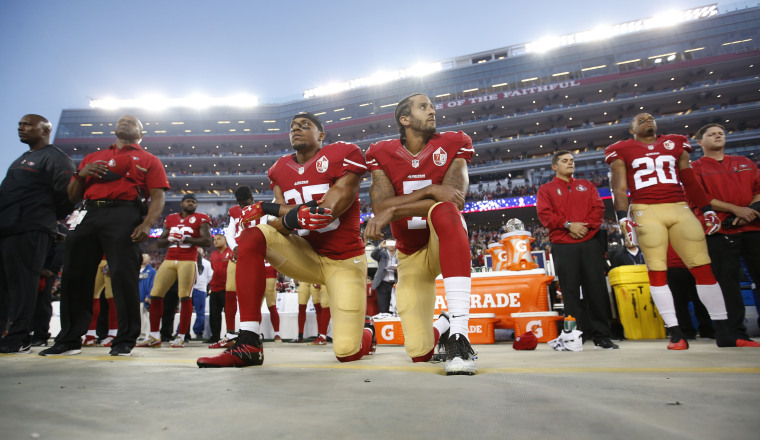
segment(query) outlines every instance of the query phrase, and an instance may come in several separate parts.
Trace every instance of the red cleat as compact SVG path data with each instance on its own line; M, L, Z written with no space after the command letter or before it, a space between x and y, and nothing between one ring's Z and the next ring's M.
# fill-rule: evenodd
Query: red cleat
M737 339L736 342L736 347L760 347L760 343L757 342L750 339Z
M670 342L667 347L668 350L687 350L689 347L688 342L684 339L680 339L679 341L675 342Z
M97 337L95 336L90 335L86 335L82 344L84 346L94 346L96 345Z
M214 368L237 367L258 366L262 365L264 360L263 347L257 334L248 340L253 342L250 344L243 342L238 338L234 345L217 356L203 357L197 359L197 364L199 368Z
M326 345L327 343L326 339L322 336L320 335L312 341L307 344L309 345Z

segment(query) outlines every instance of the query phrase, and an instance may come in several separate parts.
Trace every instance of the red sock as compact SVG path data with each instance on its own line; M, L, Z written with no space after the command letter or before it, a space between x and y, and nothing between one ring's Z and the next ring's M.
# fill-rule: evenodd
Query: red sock
M329 324L331 317L330 307L323 307L321 313L321 320L318 324L318 333L321 335L326 335Z
M305 304L299 304L298 319L298 331L299 335L304 333L304 329L306 317L306 309L307 305Z
M444 278L453 277L471 277L470 251L469 240L463 222L461 214L455 205L450 202L438 203L429 216L439 238L445 238L439 240L440 251L439 256L442 275Z
M93 301L93 308L92 317L88 330L96 330L97 326L97 322L99 317L100 309L100 302L99 298L94 298Z
M237 302L237 291L226 291L225 296L225 320L226 324L227 332L233 332L236 328L236 324Z
M712 271L711 267L708 263L707 265L693 267L689 269L695 279L697 285L713 285L717 283L717 282Z
M184 335L188 333L192 316L193 309L192 298L190 297L185 297L180 299L180 319L178 333Z
M111 329L112 330L118 329L118 325L117 312L115 304L114 298L108 298L107 300L109 308L108 323L109 333Z
M270 318L273 328L274 332L279 332L279 328L280 320L276 305L272 305L274 306L268 307L268 309L270 313Z
M363 331L361 344L360 348L358 352L352 355L343 357L335 357L341 362L349 362L358 360L362 358L363 356L368 354L371 348L372 340L372 331L366 327ZM329 311L329 307L325 309Z
M438 343L440 338L439 330L434 327L433 329L434 333L434 343L433 347L427 354L420 356L411 358L414 363L421 362L427 362L431 360L434 353L435 347Z
M322 309L321 304L314 304L317 326L318 330L322 326L320 324L322 319L321 315L322 313ZM304 321L305 319L305 311L306 305L304 305Z
M240 322L261 322L261 306L266 288L265 258L266 252L266 239L259 228L246 228L238 241L238 257L236 275L236 282L239 294L238 299L240 307Z
M648 274L650 282L650 286L663 286L667 285L667 271L658 271L648 270Z
M163 313L163 305L164 299L161 297L151 297L151 301L149 309L150 332L160 332L160 325Z

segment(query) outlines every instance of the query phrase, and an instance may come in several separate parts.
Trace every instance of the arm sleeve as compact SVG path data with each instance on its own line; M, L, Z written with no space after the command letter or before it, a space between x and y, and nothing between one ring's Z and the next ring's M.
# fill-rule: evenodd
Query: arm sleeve
M231 217L228 225L225 229L225 235L227 242L229 248L233 249L238 246L235 239L235 235L237 227L237 219Z

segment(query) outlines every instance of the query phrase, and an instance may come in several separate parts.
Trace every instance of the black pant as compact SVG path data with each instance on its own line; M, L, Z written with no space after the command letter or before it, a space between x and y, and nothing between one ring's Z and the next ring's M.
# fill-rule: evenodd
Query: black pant
M57 276L53 275L45 278L45 288L38 292L32 328L33 334L32 339L37 340L47 340L50 336L49 329L53 311L52 306L52 288Z
M564 303L564 313L576 317L578 328L584 332L584 340L611 337L609 322L611 315L610 301L605 279L605 264L600 240L592 239L581 243L552 243L552 254L556 273L558 277ZM580 286L583 286L583 299L580 298Z
M728 328L733 331L738 338L749 338L744 324L745 308L740 288L740 277L741 271L740 258L743 258L753 282L760 285L760 232L745 232L736 234L717 234L707 237L708 250L712 261L711 266L714 274L721 288L728 313Z
M0 333L8 331L4 338L0 339L9 342L27 344L29 337L29 332L32 330L41 274L52 238L50 233L43 231L30 231L22 233L0 237Z
M222 312L225 307L226 293L225 289L220 291L211 291L209 301L209 314L210 340L219 340L220 336L222 319Z
M111 346L122 345L132 348L140 332L139 272L141 259L139 246L130 239L133 230L143 221L137 205L124 205L113 207L88 210L82 222L67 236L61 284L61 319L62 329L57 339L58 342L77 346L81 345L81 336L85 334L92 316L92 306L95 275L104 252L108 262L110 270L118 322L118 332Z
M383 281L378 285L376 290L377 294L377 298L379 311L378 313L389 313L393 286L393 282Z
M687 338L692 339L696 337L696 330L693 325L688 308L688 303L693 302L695 315L699 324L699 332L702 337L713 336L715 332L713 326L712 321L707 310L699 299L696 287L696 282L692 274L687 268L672 267L667 269L667 282L673 296L675 311L679 326Z
M163 300L163 314L162 316L160 332L162 340L169 340L173 339L174 331L174 320L179 302L177 282L175 282L166 293Z

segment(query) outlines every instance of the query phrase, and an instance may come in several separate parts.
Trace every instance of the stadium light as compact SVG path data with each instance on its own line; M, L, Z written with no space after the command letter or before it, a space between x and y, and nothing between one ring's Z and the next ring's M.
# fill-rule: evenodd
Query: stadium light
M160 111L167 108L176 107L182 107L200 109L211 107L253 107L259 104L258 98L247 94L239 94L228 97L213 98L198 94L182 98L169 98L159 95L150 95L139 98L131 99L117 99L113 98L95 99L91 99L89 104L91 108L113 109L126 108L137 108Z
M349 90L368 86L379 85L404 78L425 76L439 71L444 68L440 62L423 63L404 69L389 72L385 71L381 71L369 76L342 82L332 82L326 85L304 91L302 96L306 99L314 97L334 94Z

